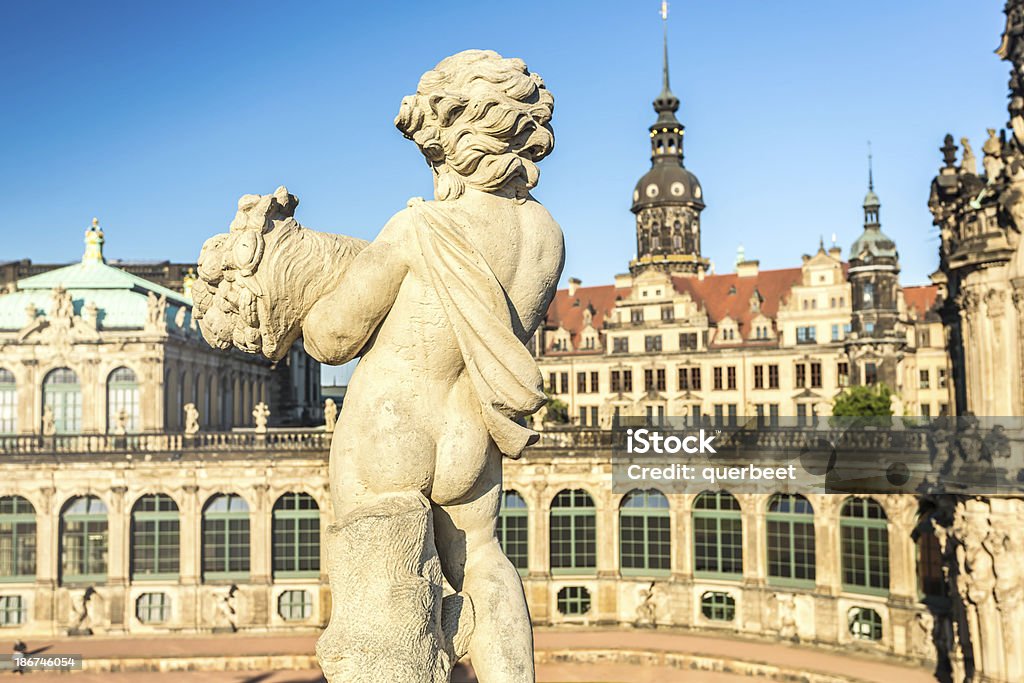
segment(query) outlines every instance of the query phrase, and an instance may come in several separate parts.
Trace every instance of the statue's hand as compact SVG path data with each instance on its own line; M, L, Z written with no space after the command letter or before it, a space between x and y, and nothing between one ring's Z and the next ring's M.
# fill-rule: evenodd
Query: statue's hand
M311 307L343 274L345 265L366 243L361 240L311 231L298 224L293 216L299 200L282 186L272 195L245 195L239 200L238 210L228 233L215 235L204 244L198 263L198 278L193 285L194 314L207 341L216 348L225 349L233 346L250 353L260 353L273 360L280 359L300 334L302 322Z

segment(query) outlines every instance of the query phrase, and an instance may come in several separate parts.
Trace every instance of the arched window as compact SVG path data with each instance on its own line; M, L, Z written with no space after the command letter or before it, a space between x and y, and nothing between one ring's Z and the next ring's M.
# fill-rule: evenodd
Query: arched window
M204 509L202 522L203 550L202 564L204 581L242 579L247 578L250 567L250 531L249 508L245 500L235 494L218 494L210 499Z
M503 551L517 570L524 571L528 569L528 512L527 505L523 497L517 492L513 490L502 491L499 516L497 522L497 536Z
M135 372L125 367L121 367L114 370L109 376L107 382L107 427L108 433L115 433L122 421L126 432L133 433L139 431L139 387Z
M667 575L671 568L671 543L669 502L665 495L656 489L641 490L632 490L624 496L620 508L620 567L623 575Z
M591 573L596 569L596 508L590 495L583 489L566 490L558 493L553 500L550 515L550 566L553 574L568 574Z
M8 370L0 367L0 434L15 434L17 430L17 394L15 376Z
M34 508L28 500L20 496L7 496L0 499L0 582L26 582L35 580L36 568L36 525Z
M81 431L82 404L81 389L78 378L75 372L68 368L58 368L49 372L43 380L43 408L49 408L52 412L56 434L73 434Z
M849 591L887 595L889 591L889 559L887 517L881 505L871 498L850 498L842 505L840 519L843 589Z
M134 505L131 518L132 558L131 571L133 580L158 579L172 579L178 577L180 560L180 524L178 507L172 498L163 494L142 496Z
M694 563L695 575L701 578L713 578L738 579L742 573L742 531L741 508L736 498L727 492L705 492L698 495L694 502L693 520L694 526Z
M286 493L277 500L273 508L273 570L275 578L305 578L318 576L320 568L320 521L318 504L310 495L303 493Z
M107 506L97 497L92 495L73 498L66 504L61 519L61 578L63 583L101 583L106 581L108 552L108 531Z
M776 494L769 499L767 517L767 543L768 577L769 583L775 585L813 586L816 575L816 559L813 508L805 496L793 494Z

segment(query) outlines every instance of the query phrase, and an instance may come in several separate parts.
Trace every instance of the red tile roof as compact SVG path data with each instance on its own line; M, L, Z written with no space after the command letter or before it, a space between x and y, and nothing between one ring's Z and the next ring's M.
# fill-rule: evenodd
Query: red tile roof
M918 317L922 318L928 314L939 303L938 298L938 285L923 285L921 286L912 286L903 288L904 299L908 311L916 309Z
M739 323L741 332L745 336L749 329L748 325L759 313L774 319L781 303L789 294L792 287L802 282L802 269L796 268L760 271L756 276L740 277L735 273L707 276L702 280L689 277L672 277L674 287L679 293L688 292L696 302L702 303L712 323L716 323L728 317ZM751 306L751 299L756 289L761 299L760 311L754 311Z
M555 328L560 326L571 333L574 348L579 348L579 335L583 328L583 311L589 307L593 310L592 325L596 330L601 330L606 316L610 315L616 304L617 298L629 296L630 288L616 288L613 284L589 287L578 287L574 295L570 298L568 289L558 289L546 315L544 327Z
M760 313L771 318L775 317L781 304L793 286L802 283L802 268L795 268L760 271L756 276L740 277L735 273L707 276L702 280L696 277L672 277L673 287L680 293L689 293L696 303L704 307L712 323L717 323L727 316L740 324L741 336L746 337L750 323L758 314L750 305L755 288L761 298ZM592 323L595 329L601 330L605 319L615 307L618 299L628 297L631 288L616 288L613 284L589 287L578 287L571 298L568 289L558 290L548 310L545 321L546 328L553 329L560 326L571 333L574 348L580 348L578 336L583 328L583 312L589 305L593 311Z

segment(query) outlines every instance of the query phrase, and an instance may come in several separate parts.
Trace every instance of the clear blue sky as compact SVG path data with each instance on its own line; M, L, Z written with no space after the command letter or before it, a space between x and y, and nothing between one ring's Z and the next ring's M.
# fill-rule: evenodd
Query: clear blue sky
M238 195L286 186L300 197L299 220L311 227L370 238L410 196L431 194L429 174L415 148L391 124L401 98L413 91L420 74L446 55L467 48L488 48L525 59L555 94L556 151L543 164L537 196L563 225L568 248L565 274L596 285L623 271L636 248L630 202L633 185L649 166L647 128L654 118L650 102L660 89L661 31L658 0L506 2L265 2L38 2L7 3L0 57L6 96L0 110L0 181L7 197L0 260L68 261L80 257L82 232L97 215L108 236L107 257L193 261L206 236L227 229ZM860 230L866 181L866 140L873 143L884 230L898 242L906 283L923 283L936 266L937 237L926 204L944 133L971 136L978 157L987 127L1005 126L1007 66L993 54L1003 26L1002 0L775 0L675 1L669 7L672 88L682 101L679 117L687 127L686 164L701 180L708 206L703 219L703 250L723 273L731 268L738 243L765 268L789 267L835 232L845 252Z

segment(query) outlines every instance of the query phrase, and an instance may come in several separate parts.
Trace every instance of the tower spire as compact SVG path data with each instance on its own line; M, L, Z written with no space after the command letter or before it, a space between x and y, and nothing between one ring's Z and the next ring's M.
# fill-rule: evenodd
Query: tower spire
M869 191L873 191L873 173L872 154L871 143L869 139L868 143L868 154L869 176Z
M666 94L670 92L669 65L668 59L667 30L668 4L667 1L663 0L661 4L661 9L660 11L663 22L663 90Z

